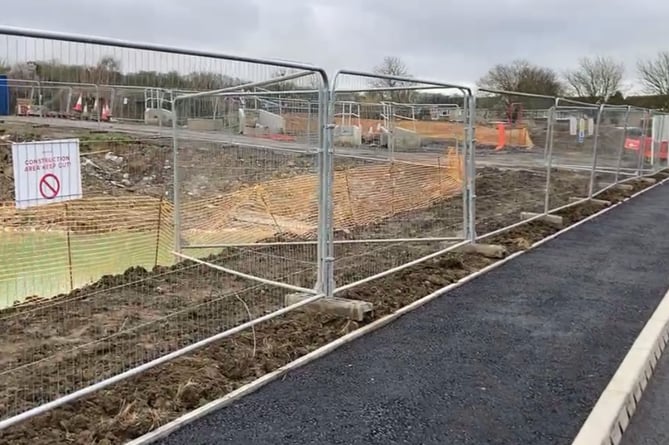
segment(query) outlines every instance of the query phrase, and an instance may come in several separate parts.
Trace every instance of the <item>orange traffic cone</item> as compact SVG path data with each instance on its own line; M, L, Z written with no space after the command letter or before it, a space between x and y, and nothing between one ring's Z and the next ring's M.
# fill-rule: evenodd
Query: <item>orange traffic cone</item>
M105 104L102 111L102 118L104 121L108 121L110 119L111 115L111 111L108 104Z
M73 108L75 111L80 112L82 111L82 96L80 95L74 107Z

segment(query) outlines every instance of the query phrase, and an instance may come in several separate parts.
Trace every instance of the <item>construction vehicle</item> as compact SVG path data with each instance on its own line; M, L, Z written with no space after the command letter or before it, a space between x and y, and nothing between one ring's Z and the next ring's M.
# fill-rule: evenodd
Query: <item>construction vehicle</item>
M640 127L631 127L627 129L624 145L625 150L637 152L643 149L643 154L646 159L652 159L656 157L662 160L666 160L668 156L669 141L655 141L652 136L648 136ZM659 149L659 153L654 152Z

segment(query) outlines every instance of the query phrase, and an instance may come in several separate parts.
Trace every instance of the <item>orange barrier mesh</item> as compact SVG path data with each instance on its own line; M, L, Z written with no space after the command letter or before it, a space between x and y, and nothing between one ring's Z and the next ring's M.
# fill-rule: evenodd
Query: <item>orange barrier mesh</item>
M414 131L425 138L464 140L464 125L461 123L441 121L405 120L397 120L394 125L405 130ZM515 128L505 128L505 140L508 145L531 148L533 144L528 131L524 126ZM283 115L286 124L288 134L303 133L307 131L308 114L288 113ZM477 143L484 145L497 146L499 141L498 127L476 126L475 132ZM379 125L383 125L383 120L378 119L350 118L353 125L360 125L363 134L368 133L371 128L374 133ZM312 119L310 123L312 133L318 124L316 119ZM341 117L335 117L335 124L341 125L343 121Z

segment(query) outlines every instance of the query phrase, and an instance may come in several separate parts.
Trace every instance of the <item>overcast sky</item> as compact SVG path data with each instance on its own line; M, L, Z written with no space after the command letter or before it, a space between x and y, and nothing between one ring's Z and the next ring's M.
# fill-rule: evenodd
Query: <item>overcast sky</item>
M491 65L521 58L562 71L576 65L580 56L608 55L627 63L627 82L634 82L636 60L669 48L666 37L669 2L660 0L329 0L7 0L3 4L2 23L8 25L94 35L204 49L236 54L297 60L312 63L333 71L338 68L369 70L387 54L402 57L414 76L456 83L473 84Z

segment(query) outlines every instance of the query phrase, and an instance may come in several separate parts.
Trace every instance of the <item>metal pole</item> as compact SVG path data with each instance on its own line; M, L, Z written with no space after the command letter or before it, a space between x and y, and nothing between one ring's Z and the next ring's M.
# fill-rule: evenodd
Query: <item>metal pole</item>
M465 152L465 176L467 184L467 215L468 224L465 231L466 239L473 243L476 241L476 231L475 227L476 209L476 201L475 178L476 173L475 140L476 96L469 91L469 96L465 95L464 103L469 102L467 117L467 123L464 148Z
M328 297L332 297L335 289L334 272L334 167L334 152L333 135L334 125L331 112L334 112L334 91L326 90L326 98L328 106L326 108L328 112L325 117L326 124L324 133L325 137L326 157L326 179L327 177L325 193L327 207L327 211L325 219L327 223L326 233L327 237L326 239L327 255L325 259L327 284L324 295Z
M94 109L97 102L97 110L94 110L96 114L97 126L99 130L101 127L100 116L101 118L100 107L100 100L99 89L98 85L95 85L95 96Z
M648 122L651 116L650 112L644 110L643 118L644 120L642 126L642 133L639 145L637 156L637 167L636 176L640 176L642 175L645 162L645 156L646 138L648 127Z
M389 158L392 163L394 161L395 135L394 109L392 104L387 104L388 131L388 144Z
M319 169L320 176L319 195L319 224L318 231L320 252L319 261L319 267L320 273L316 291L328 297L332 297L334 292L334 272L333 265L334 261L333 228L334 221L333 202L333 184L334 180L332 130L334 126L332 123L334 115L334 92L327 88L323 88L319 108L323 110L320 114L321 142Z
M594 140L593 145L593 152L591 170L591 174L588 195L588 199L593 197L594 186L596 174L597 158L598 150L599 134L602 114L605 106L603 103L599 108L597 115L595 126Z
M662 149L662 144L666 141L668 146L669 144L669 138L665 138L665 133L667 133L667 127L666 129L668 115L663 113L662 117L663 121L663 133L661 136L660 149ZM665 152L665 156L667 156L665 168L669 168L669 146L668 149L666 153Z
M546 185L545 192L544 213L548 214L550 207L550 189L551 181L552 161L554 137L554 125L556 118L556 106L552 106L548 111L547 119L548 119L546 151L545 159L546 157Z
M307 145L308 147L312 145L311 130L311 100L308 100L307 105Z
M318 227L318 244L317 248L318 262L318 277L316 285L316 291L328 297L332 296L334 291L333 250L333 219L332 186L334 175L332 164L332 140L331 135L332 127L331 122L334 115L334 104L331 98L331 93L328 88L323 88L319 93L319 134L321 143L318 155L318 168L319 178L318 201L319 210Z
M659 125L659 129L655 133L655 138L657 149L656 148L657 156L657 162L655 171L659 171L662 167L662 162L661 158L662 152L662 136L664 132L665 119L663 115L658 115Z
M462 155L462 160L463 175L461 187L463 204L463 235L465 240L471 240L469 220L470 216L469 208L471 204L469 194L469 184L468 180L469 174L469 152L467 140L467 131L465 125L468 118L469 100L468 96L463 96L463 110L464 116L463 125L464 129ZM460 152L457 139L456 140L456 158L459 162L459 156Z
M173 165L173 206L174 242L174 248L175 252L180 253L182 252L181 239L181 225L180 210L179 187L178 147L178 131L177 122L178 118L177 105L178 98L172 99L172 119L173 141L173 157L172 161ZM176 262L181 261L177 255Z
M628 127L629 121L629 116L632 108L628 106L625 113L623 128L623 132L620 145L619 146L619 151L618 155L617 166L615 174L614 184L619 182L619 178L620 172L622 164L622 160L624 153L625 148L624 148L627 136Z
M325 222L324 220L326 212L325 207L325 195L324 191L325 185L323 171L325 167L324 162L324 152L325 148L324 135L325 120L323 116L328 113L325 101L325 94L324 90L319 90L318 99L318 128L319 138L321 142L317 154L317 169L319 182L318 185L318 215L317 238L317 281L315 287L317 291L322 291L325 287L325 270L324 261L326 249L325 242Z

